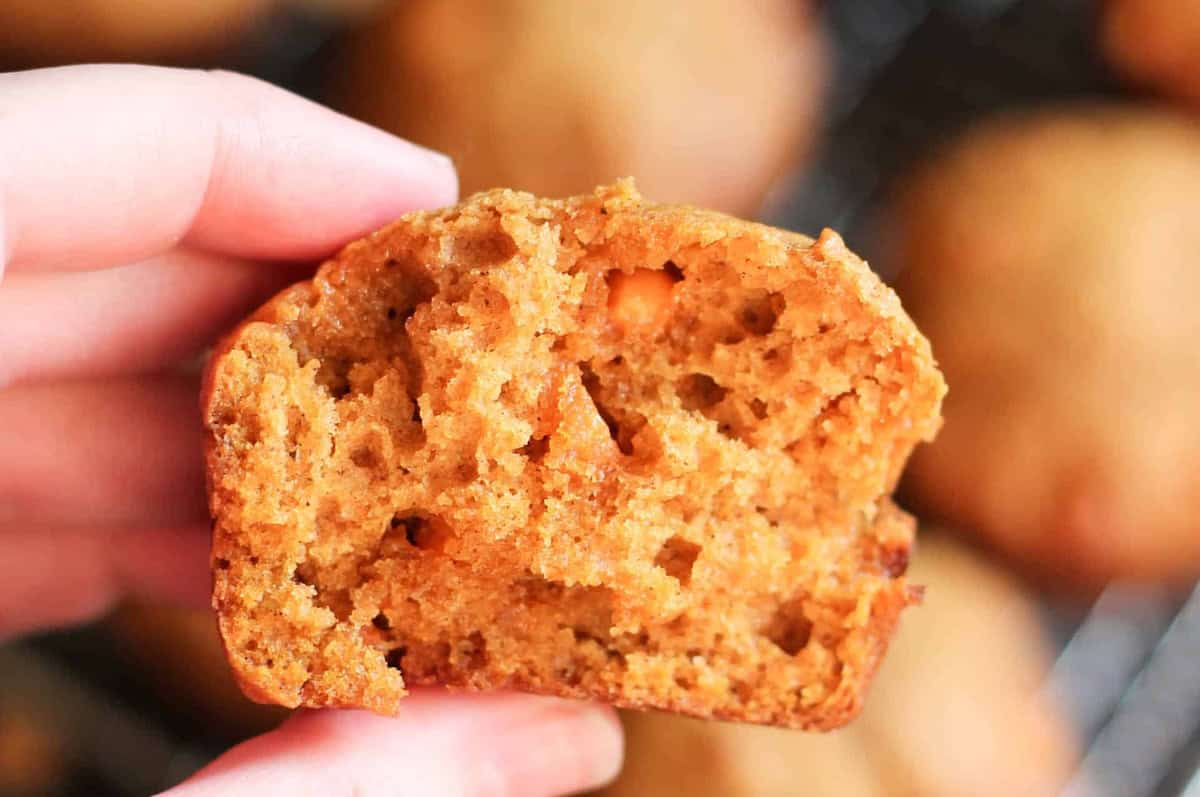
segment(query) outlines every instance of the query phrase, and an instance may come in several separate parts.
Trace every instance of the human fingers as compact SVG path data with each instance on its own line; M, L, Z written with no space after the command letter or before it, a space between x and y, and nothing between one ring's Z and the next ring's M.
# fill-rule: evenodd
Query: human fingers
M0 74L0 246L0 268L55 270L105 267L140 260L165 251L183 239L197 247L249 258L307 259L317 257L407 211L452 203L458 191L454 170L449 160L257 80L233 74L125 65L90 65Z
M93 382L72 382L11 388L0 393L0 522L122 527L173 526L203 522L208 518L203 494L202 433L197 405L198 381L195 377L163 376Z
M86 621L102 614L124 595L137 594L182 605L205 606L210 590L208 559L210 536L207 524L178 528L130 529L117 530L85 526L53 526L0 523L0 641L25 632ZM79 524L86 524L87 518L78 518Z
M616 775L620 765L623 745L619 725L611 709L587 703L507 693L467 695L422 689L403 700L397 717L389 718L356 711L300 712L277 730L239 745L181 786L168 792L169 797L197 797L271 794L306 795L350 794L372 797L376 795L421 795L427 797L486 795L490 797L560 795L598 787Z
M0 286L0 386L48 379L110 376L122 373L143 373L162 368L198 351L278 290L303 276L304 270L280 265L268 266L238 259L184 250L175 250L140 263L106 270L77 273L11 273Z

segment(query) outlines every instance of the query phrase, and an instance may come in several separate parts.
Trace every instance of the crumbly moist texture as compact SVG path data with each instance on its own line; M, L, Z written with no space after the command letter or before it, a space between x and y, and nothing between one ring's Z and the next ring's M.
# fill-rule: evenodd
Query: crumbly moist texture
M886 499L912 446L935 433L944 386L927 345L893 295L831 231L813 239L691 208L650 205L625 181L583 197L548 201L505 189L479 194L453 208L410 215L342 251L309 281L283 292L226 339L209 367L203 401L214 537L214 602L231 663L249 696L290 706L357 706L394 713L408 683L516 689L715 717L808 728L834 728L853 717L900 613L917 595L903 577L914 525ZM664 285L665 310L648 300L640 317L611 295L645 281Z
M1057 795L1079 764L1079 753L1072 725L1050 694L1041 689L1053 660L1036 604L1015 577L989 558L924 525L910 577L928 585L924 604L904 620L875 679L867 705L851 726L834 734L800 734L778 729L702 721L645 712L627 712L623 718L627 738L621 776L601 794L605 797L791 797L801 794L843 797L1009 797L1016 795Z

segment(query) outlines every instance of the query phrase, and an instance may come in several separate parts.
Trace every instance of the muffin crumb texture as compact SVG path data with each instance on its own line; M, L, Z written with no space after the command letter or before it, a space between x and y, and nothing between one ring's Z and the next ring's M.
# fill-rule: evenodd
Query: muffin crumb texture
M477 195L454 208L413 214L347 248L306 281L280 294L227 338L209 366L203 401L214 537L214 603L231 664L248 696L289 706L355 706L394 713L407 683L515 689L728 719L819 729L841 726L855 714L901 611L917 594L904 577L914 526L887 498L911 449L936 431L944 386L927 345L889 291L831 231L812 239L701 210L646 204L628 181L574 199L545 200L503 189Z

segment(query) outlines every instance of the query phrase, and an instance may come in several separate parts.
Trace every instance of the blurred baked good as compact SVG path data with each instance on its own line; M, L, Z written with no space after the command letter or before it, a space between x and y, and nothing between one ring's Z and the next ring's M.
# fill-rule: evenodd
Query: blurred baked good
M214 52L234 42L279 1L274 0L5 0L0 3L0 57L7 61L21 61L22 65L67 63L85 61L178 61L201 54Z
M1200 0L1107 0L1102 16L1102 45L1113 64L1128 77L1165 94L1175 96L1200 105Z
M925 341L878 278L830 230L815 239L693 208L651 204L625 182L561 201L501 189L476 195L451 208L409 215L345 249L306 281L278 295L224 342L209 367L203 408L214 537L214 600L232 665L248 695L286 705L358 706L394 713L407 683L506 688L789 726L828 729L854 716L901 611L913 598L904 576L914 524L888 498L911 447L936 432L944 386Z
M625 762L618 780L600 793L604 797L789 797L879 797L888 794L856 728L861 718L846 728L822 734L693 719L657 713L625 711L621 714L626 733Z
M411 0L394 4L385 17L351 44L334 89L334 102L353 115L451 155L458 166L464 194L505 185L552 198L580 193L623 176L635 176L642 190L659 201L685 202L741 215L754 214L772 184L805 154L812 137L825 74L824 46L808 0L695 0L685 6L663 0L622 4L619 14L604 0L553 3L542 0Z
M1076 741L1066 720L1041 689L1053 659L1036 605L1015 579L968 548L925 529L910 572L913 583L926 585L924 604L906 614L891 651L870 694L862 722L853 726L864 738L891 795L1054 795L1065 782L1077 760Z
M619 780L604 793L609 797L655 797L680 793L700 797L779 797L810 794L825 797L1009 797L1013 795L1052 795L1066 781L1077 759L1076 744L1065 721L1039 690L1051 662L1034 604L1011 578L966 548L923 530L911 573L914 583L927 585L924 605L905 614L901 627L858 720L845 729L819 736L792 731L703 722L657 714L626 713L627 747L625 768Z
M64 740L57 735L62 731L53 722L39 716L19 701L0 701L0 795L7 797L29 797L57 793L65 784L69 771L69 760Z
M895 249L902 271L897 288L932 343L951 387L946 406L946 427L934 445L917 452L909 472L911 492L924 508L983 536L1056 584L1092 585L1112 577L1182 579L1200 572L1200 319L1191 302L1200 292L1200 129L1191 118L1164 112L1095 106L1000 119L980 127L908 183L895 209Z
M107 621L108 630L123 642L120 649L129 659L129 664L162 700L210 728L227 735L250 736L272 728L287 715L285 710L250 702L241 692L230 671L212 610L193 610L138 602L124 605Z

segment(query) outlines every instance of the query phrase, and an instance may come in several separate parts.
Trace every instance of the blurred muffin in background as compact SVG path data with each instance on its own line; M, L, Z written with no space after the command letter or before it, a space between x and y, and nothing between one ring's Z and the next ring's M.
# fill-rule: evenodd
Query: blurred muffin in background
M923 529L909 576L912 583L926 585L924 604L907 614L869 697L863 722L857 727L881 773L888 795L948 795L1056 795L1073 771L1079 755L1074 732L1056 704L1041 690L1052 663L1052 653L1035 600L1007 571L942 533Z
M1108 0L1103 12L1101 33L1102 45L1109 58L1119 70L1131 79L1161 92L1200 104L1200 0Z
M121 607L108 621L108 629L122 644L120 648L130 659L130 663L162 700L176 710L191 717L215 732L237 737L247 737L268 730L278 724L289 713L283 708L253 703L241 693L228 664L213 613L207 610L194 610L131 602Z
M888 794L855 726L824 734L694 719L664 714L626 711L621 714L626 733L625 762L618 780L600 794L604 797L791 797L879 797Z
M178 62L219 51L236 43L256 22L262 20L280 0L70 0L3 0L0 4L0 59L23 66L93 61L133 61Z
M900 257L899 294L932 345L951 387L944 407L945 425L935 444L918 449L907 471L909 493L925 510L981 534L1053 585L1090 588L1111 577L1178 581L1200 572L1200 316L1192 305L1200 292L1200 126L1184 115L1116 107L1091 107L1004 118L984 124L909 182L894 211L893 251Z
M0 701L0 795L7 797L31 797L59 792L68 777L68 758L63 741L58 735L61 731L18 702Z
M1012 579L963 546L924 532L910 574L914 583L927 585L924 605L906 614L859 719L844 730L822 735L686 719L660 714L626 713L627 750L624 774L605 794L609 797L654 797L675 794L721 797L781 797L805 793L825 797L976 797L1055 794L1077 762L1076 744L1065 721L1039 690L1051 663L1034 604Z
M696 0L684 6L663 0L624 4L618 14L603 0L558 3L541 0L411 0L395 3L379 22L352 41L332 85L333 104L360 118L452 156L458 166L463 194L504 185L555 197L584 192L620 176L634 175L645 194L658 201L681 201L741 214L754 214L773 183L803 156L812 138L825 74L824 49L815 14L806 0Z

